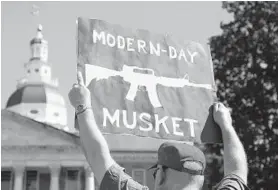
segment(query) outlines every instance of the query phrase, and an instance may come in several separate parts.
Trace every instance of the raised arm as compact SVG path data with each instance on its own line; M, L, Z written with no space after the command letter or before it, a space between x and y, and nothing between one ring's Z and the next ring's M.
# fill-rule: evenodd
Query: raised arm
M72 105L77 111L78 125L79 125L81 144L87 160L90 165L95 176L100 185L106 171L115 163L110 154L109 148L107 143L104 137L98 127L95 120L93 112L91 108L91 100L90 91L85 87L81 72L78 72L77 80L78 78L78 84L75 84L69 93L69 98Z
M230 174L234 174L238 176L242 179L245 184L247 184L247 178L248 170L246 154L245 153L244 148L234 129L232 125L232 119L229 110L221 103L215 103L214 106L214 112L213 114L215 122L220 126L222 133L223 140L224 146L224 170L225 176L229 175Z

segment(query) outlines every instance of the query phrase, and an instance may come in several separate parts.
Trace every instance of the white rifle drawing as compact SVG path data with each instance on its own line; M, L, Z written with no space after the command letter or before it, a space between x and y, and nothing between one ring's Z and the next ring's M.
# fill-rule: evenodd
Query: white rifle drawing
M156 89L156 85L159 84L168 87L173 87L182 88L186 86L201 88L212 90L212 85L208 84L196 84L189 81L188 75L186 75L182 78L177 78L161 77L155 76L154 72L152 69L136 67L137 66L131 66L123 65L122 71L118 71L109 69L94 65L85 64L86 86L88 86L92 80L96 79L96 81L104 79L108 79L110 77L115 76L119 76L123 78L123 80L130 83L130 88L125 98L131 101L134 101L137 91L140 90L139 87L145 87L149 97L151 104L156 108L162 106L158 98L157 90Z

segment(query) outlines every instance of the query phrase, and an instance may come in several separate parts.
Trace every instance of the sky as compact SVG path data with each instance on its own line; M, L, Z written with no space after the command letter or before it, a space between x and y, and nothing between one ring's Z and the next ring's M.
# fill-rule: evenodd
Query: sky
M72 86L76 81L76 62L77 58L76 51L76 18L81 17L94 18L106 21L113 24L119 24L125 27L137 29L145 29L157 33L167 33L183 39L196 41L204 43L207 42L209 37L221 34L220 23L225 23L231 20L232 16L222 9L221 2L73 2L1 2L1 88L1 108L5 108L8 98L16 89L17 80L21 79L24 75L24 63L28 62L30 55L29 42L36 34L36 29L38 24L42 24L44 38L49 42L49 61L52 66L52 74L53 78L58 78L59 84L59 90L65 99L68 110L68 126L73 129L74 121L74 110L70 105L68 98L68 93ZM39 16L32 16L31 12L33 5L39 6Z

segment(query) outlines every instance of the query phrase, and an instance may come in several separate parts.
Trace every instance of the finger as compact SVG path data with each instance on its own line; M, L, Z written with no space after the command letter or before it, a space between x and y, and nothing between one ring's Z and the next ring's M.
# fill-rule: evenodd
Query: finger
M216 101L213 105L213 110L214 112L218 111L219 105L218 101L217 103Z
M73 88L77 88L79 85L76 83L74 83L72 87Z
M82 71L78 71L77 74L77 81L79 85L84 86L84 82L82 73L80 72Z
M225 107L223 103L219 102L219 107Z
M219 104L219 109L228 109L228 107L227 107L222 103Z

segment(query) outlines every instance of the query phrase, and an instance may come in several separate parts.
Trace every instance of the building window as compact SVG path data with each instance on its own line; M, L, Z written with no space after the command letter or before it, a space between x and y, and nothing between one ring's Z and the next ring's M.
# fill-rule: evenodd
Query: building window
M38 110L31 110L30 113L35 114L39 113L38 112Z
M50 186L50 174L49 172L45 170L46 171L32 170L27 170L25 173L25 190L49 190Z
M12 190L13 188L13 172L11 171L1 171L1 189L4 190Z
M29 74L31 72L29 68L27 71Z
M84 169L82 168L63 168L61 169L60 184L60 190L85 190L85 176Z
M36 70L34 71L38 73L39 71L39 69L34 69Z
M145 169L137 168L136 169L132 169L132 178L136 181L142 185L146 185L146 171Z
M36 190L39 188L37 187L38 185L37 183L38 181L37 177L38 173L37 171L26 171L26 182L25 184L26 190Z

